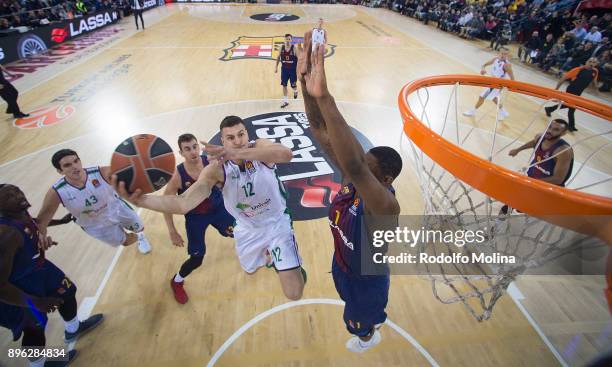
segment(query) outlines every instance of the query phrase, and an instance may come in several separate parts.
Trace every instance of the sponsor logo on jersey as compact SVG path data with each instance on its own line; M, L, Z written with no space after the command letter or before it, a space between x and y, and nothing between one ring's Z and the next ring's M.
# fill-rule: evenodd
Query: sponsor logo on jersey
M360 201L359 197L358 199L357 197L354 201L353 205L349 208L349 212L354 216L358 215L357 214L357 209L359 205Z
M232 45L228 48L224 50L224 54L219 60L226 61L245 59L263 59L275 61L279 55L281 48L284 43L284 36L258 37L240 36L237 40L232 41ZM327 44L325 51L325 57L331 57L334 53L335 45ZM303 37L293 37L293 44L303 43Z
M283 183L285 191L288 192L287 205L292 215L293 220L307 220L327 217L329 206L337 193L341 190L349 192L348 187L342 188L340 171L332 164L329 158L315 140L310 131L308 120L304 112L273 112L244 118L245 125L251 140L263 138L285 145L293 151L293 158L291 162L276 165L276 173L279 179ZM366 151L373 147L368 139L358 131L353 128L353 132ZM218 132L208 143L221 146L221 138Z
M93 179L92 182L93 186L97 188L100 187L101 184L100 184L99 180L95 179Z
M252 174L256 172L256 168L254 167L253 162L249 161L246 161L245 164L245 170L246 170L248 174Z
M57 124L71 117L75 111L75 108L71 105L50 105L35 110L31 112L29 117L14 119L14 126L23 129L34 129Z

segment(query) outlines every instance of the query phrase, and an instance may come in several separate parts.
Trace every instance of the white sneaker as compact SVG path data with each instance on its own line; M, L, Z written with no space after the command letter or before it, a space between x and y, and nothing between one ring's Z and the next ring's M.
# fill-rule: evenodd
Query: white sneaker
M347 341L346 346L347 349L355 353L362 353L371 348L379 344L382 338L380 332L376 329L374 333L370 340L366 342L362 341L359 337L353 337Z
M140 238L138 241L138 249L140 253L145 254L151 252L152 248L147 239L143 236L141 240Z
M476 111L475 109L471 109L469 110L468 110L464 112L463 113L464 116L470 117L475 115Z
M498 116L498 118L500 121L505 119L505 118L509 116L509 113L504 109L500 109Z

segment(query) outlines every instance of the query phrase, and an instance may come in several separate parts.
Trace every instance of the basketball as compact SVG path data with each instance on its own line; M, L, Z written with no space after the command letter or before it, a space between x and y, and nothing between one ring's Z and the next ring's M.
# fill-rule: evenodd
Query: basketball
M111 163L111 171L118 176L118 181L125 181L126 188L130 193L140 188L144 193L150 193L159 190L170 180L175 168L175 156L170 146L162 139L154 135L146 134L139 134L131 137L121 142L115 150L112 156Z

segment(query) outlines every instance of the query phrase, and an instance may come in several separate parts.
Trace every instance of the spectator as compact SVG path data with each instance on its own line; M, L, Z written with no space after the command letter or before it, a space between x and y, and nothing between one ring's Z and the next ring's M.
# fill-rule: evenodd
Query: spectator
M600 42L602 38L602 34L600 33L598 28L597 26L593 26L584 38L584 41L591 42L596 44Z
M592 52L592 57L598 57L605 51L610 49L609 37L603 37L601 41L594 49L593 54Z
M584 24L580 21L575 21L574 23L574 27L570 32L574 34L575 37L580 43L583 39L587 34L587 32L583 25Z
M555 43L554 41L553 34L549 33L541 44L540 48L535 50L536 51L535 55L530 53L531 62L534 63L541 64L545 58L552 48Z
M569 53L565 48L563 40L559 39L551 49L542 62L541 66L544 71L548 71L553 67L559 67L563 64L564 60L566 60Z
M540 49L542 42L539 36L539 32L534 30L531 36L523 45L519 47L518 52L518 58L522 61L526 63L532 51Z

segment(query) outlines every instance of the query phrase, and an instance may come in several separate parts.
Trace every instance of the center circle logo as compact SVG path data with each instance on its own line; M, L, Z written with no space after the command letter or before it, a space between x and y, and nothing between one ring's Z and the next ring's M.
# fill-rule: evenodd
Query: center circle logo
M291 162L283 164L278 164L276 173L288 192L287 205L291 213L293 220L300 221L327 217L327 210L336 194L340 190L342 177L338 168L334 165L315 140L309 128L309 124L306 114L302 112L274 112L243 118L250 140L265 138L289 147L293 153L293 158ZM354 134L366 151L372 147L372 143L356 129L352 128ZM218 133L208 142L212 144L221 145L221 135Z
M261 14L255 14L250 16L250 18L256 20L261 21L276 22L280 22L293 21L299 19L300 17L296 15L285 13L263 13Z

